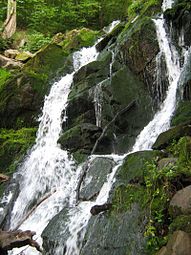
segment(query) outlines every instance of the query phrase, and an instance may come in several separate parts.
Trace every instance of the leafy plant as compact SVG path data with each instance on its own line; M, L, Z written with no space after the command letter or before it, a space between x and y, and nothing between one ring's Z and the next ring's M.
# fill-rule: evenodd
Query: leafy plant
M27 41L26 45L23 46L22 49L25 50L32 52L34 52L38 50L44 46L51 42L51 38L42 34L42 33L34 31L35 32L33 32L27 36Z

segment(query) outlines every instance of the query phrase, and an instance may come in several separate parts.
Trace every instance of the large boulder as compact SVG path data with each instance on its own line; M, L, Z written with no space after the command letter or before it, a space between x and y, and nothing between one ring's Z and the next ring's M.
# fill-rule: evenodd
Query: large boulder
M164 246L156 255L190 255L191 247L191 236L187 233L183 231L175 231L172 236L168 242L165 248Z
M178 191L173 197L170 202L170 209L169 209L172 216L174 217L178 215L185 214L191 214L191 185L183 189Z

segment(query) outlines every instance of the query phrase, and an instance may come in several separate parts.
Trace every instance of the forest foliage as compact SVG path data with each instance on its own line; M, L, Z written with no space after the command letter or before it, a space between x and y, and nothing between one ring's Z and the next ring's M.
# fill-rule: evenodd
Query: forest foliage
M75 28L86 27L95 29L99 29L108 24L112 21L116 19L123 19L127 14L127 9L132 0L88 0L66 0L68 1L60 0L17 0L17 27L21 29L30 29L50 35L54 34L58 32L64 32ZM5 20L6 16L7 0L1 0L0 5L0 21L2 22Z

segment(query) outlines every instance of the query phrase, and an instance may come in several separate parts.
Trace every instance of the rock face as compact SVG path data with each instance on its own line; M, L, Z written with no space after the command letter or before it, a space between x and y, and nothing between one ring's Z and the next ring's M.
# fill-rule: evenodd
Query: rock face
M100 190L106 180L107 176L112 170L115 164L112 160L105 158L95 158L91 163L89 167L88 166L88 171L87 171L82 183L80 191L79 198L85 200L89 200L96 197Z
M135 138L152 117L153 113L150 109L153 104L155 95L151 93L155 78L154 71L156 67L155 58L159 50L157 41L148 38L148 34L155 38L156 34L154 24L151 19L138 20L136 24L138 28L133 26L130 33L124 29L122 25L118 27L101 42L96 47L103 50L96 61L83 67L75 74L72 89L69 95L69 102L67 111L69 118L67 124L64 128L68 132L72 131L80 125L84 124L99 125L101 130L108 126L103 138L96 149L95 153L109 153L113 151L117 153L122 153L128 150L134 142ZM62 143L63 147L70 149L74 152L79 151L78 147L74 148L72 144L70 147L70 138L65 136ZM129 107L127 111L123 111L131 102L135 102L132 107ZM100 105L100 113L97 112L97 105ZM79 128L76 136L80 136L81 132ZM99 89L99 98L96 98L96 94ZM83 143L79 142L79 147L83 147ZM120 111L121 113L115 120L115 117ZM134 48L135 43L141 44ZM97 135L99 137L99 130ZM94 145L92 142L92 149Z

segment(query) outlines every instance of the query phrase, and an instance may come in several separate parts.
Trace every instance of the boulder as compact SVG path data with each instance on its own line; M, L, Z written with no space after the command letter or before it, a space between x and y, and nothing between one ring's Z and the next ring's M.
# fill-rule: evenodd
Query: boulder
M164 246L156 255L190 255L191 247L191 236L187 233L183 231L175 231L172 236L168 242L165 248Z
M92 198L95 199L95 198L101 189L101 188L106 180L107 180L107 176L112 170L115 164L114 163L111 159L106 158L96 157L95 159L91 161L92 162L88 165L88 169L82 183L80 191L79 198L84 200L88 200Z
M142 183L144 182L144 178L145 164L152 161L157 159L163 156L163 155L164 154L159 151L137 151L139 152L132 153L128 155L127 156L123 162L122 166L121 166L116 175L116 183L122 185L120 184L126 185L129 183Z
M183 189L178 191L173 197L170 202L170 206L169 210L172 216L174 217L178 215L185 214L190 214L191 212L191 185Z
M88 224L87 231L84 239L82 248L79 255L91 255L93 250L93 255L111 255L125 255L123 254L139 255L143 254L143 247L145 243L143 223L143 219L140 208L134 204L130 210L122 213L121 212L115 213L113 212L100 214L91 218Z

